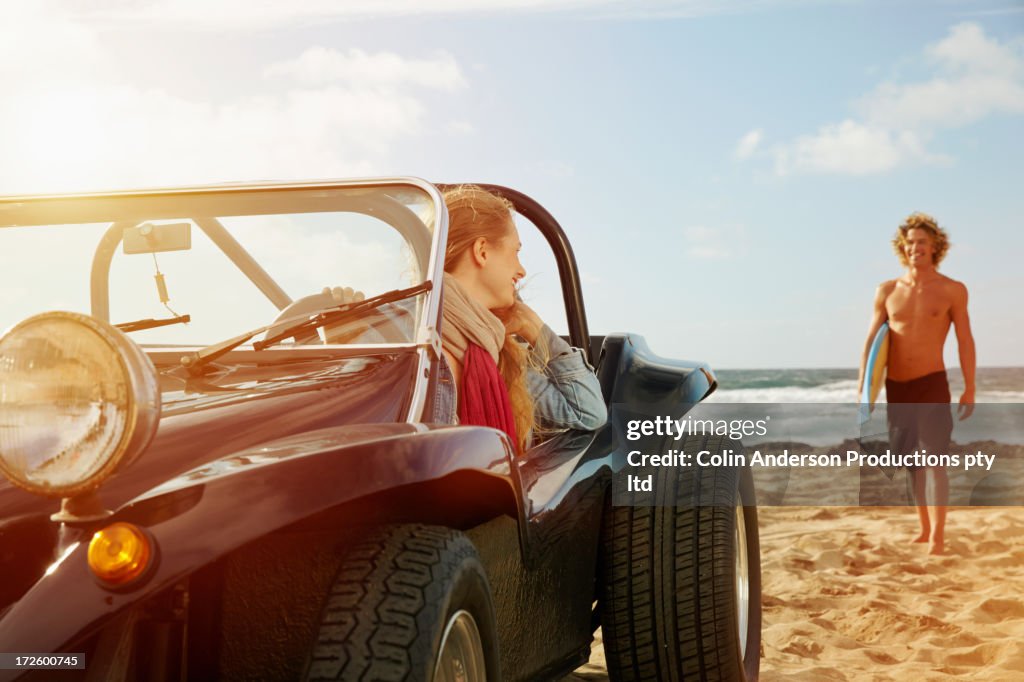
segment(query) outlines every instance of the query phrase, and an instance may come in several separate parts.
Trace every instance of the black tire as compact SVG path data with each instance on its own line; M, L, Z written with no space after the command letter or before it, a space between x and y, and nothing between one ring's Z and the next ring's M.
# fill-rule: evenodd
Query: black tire
M749 468L729 467L696 467L688 468L663 467L655 476L655 499L638 497L637 502L653 506L606 506L602 535L602 567L600 583L601 623L610 679L617 681L752 681L758 678L761 640L761 592L759 544L753 482ZM741 553L740 528L747 555L747 600L745 636L741 637L737 557ZM716 453L727 447L742 453L733 440L689 438L682 447L686 453L705 449Z
M306 680L404 680L428 682L434 679L435 665L441 651L442 641L452 624L464 629L468 613L479 634L479 652L474 645L465 664L472 669L473 654L482 655L487 680L500 680L499 655L494 611L488 580L472 542L459 531L436 526L404 525L381 528L349 550L328 593L307 671Z

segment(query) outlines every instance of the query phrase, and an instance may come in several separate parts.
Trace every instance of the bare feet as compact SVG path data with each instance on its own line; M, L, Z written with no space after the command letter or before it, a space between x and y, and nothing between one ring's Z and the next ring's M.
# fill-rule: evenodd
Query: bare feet
M921 531L921 534L912 540L913 543L925 543L929 542L930 534L930 529L926 529Z
M936 533L936 535L932 538L929 553L931 555L944 555L944 538L942 534Z

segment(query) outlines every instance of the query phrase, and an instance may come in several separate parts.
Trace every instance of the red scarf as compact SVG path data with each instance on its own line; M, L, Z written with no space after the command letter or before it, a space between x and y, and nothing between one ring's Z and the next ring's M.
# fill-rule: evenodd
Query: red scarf
M514 448L519 447L514 418L507 387L499 372L498 367L491 355L478 345L471 342L467 347L462 364L461 394L458 403L458 415L461 424L491 427L505 432L511 439Z

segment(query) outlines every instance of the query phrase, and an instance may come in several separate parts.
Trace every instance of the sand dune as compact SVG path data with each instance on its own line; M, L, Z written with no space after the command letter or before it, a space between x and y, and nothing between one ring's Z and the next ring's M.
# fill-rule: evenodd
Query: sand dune
M928 556L927 546L908 542L917 531L916 510L906 507L766 507L760 509L764 610L762 680L942 680L961 677L989 680L1024 680L1024 509L1008 507L950 509L945 556ZM566 680L605 680L603 650L596 644L590 662Z

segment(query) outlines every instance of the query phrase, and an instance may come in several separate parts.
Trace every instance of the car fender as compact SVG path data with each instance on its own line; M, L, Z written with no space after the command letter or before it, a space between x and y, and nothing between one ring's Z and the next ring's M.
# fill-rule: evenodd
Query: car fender
M717 388L717 382L711 368L705 363L664 358L653 353L642 336L631 334L613 334L605 337L601 345L598 376L610 407L609 414L615 446L609 460L613 473L621 472L626 465L627 455L632 446L625 436L625 421L633 419L652 419L658 416L669 416L678 420Z
M631 334L615 334L605 337L601 351L602 356L599 376L603 386L610 386L609 402L613 405L620 404L627 405L634 409L672 409L674 413L681 407L688 408L708 397L718 386L712 369L706 363L665 358L653 353L642 336Z
M509 439L493 429L478 427L430 427L410 424L382 424L324 429L275 441L219 459L181 474L131 501L102 523L129 521L144 527L155 543L159 555L151 575L135 588L111 591L94 579L85 561L89 538L97 526L63 527L55 559L46 572L0 619L0 651L59 651L73 639L128 606L169 587L200 568L254 540L335 507L390 490L413 491L417 485L449 480L453 499L482 487L496 509L517 519L521 534L525 529L523 493L513 473Z

